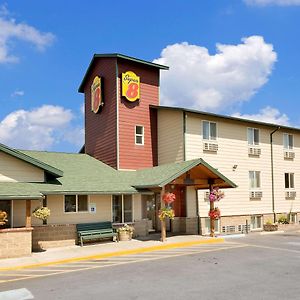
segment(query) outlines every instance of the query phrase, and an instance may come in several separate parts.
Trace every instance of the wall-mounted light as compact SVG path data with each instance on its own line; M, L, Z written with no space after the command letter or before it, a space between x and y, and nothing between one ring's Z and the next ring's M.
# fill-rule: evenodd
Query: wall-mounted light
M238 165L234 164L236 165L233 165L232 170L235 171L237 169Z

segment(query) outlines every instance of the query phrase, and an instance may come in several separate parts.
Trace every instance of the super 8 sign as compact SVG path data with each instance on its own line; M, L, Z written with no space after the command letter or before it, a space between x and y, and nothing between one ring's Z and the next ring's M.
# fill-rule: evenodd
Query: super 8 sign
M91 110L95 113L97 113L99 110L102 105L103 107L102 93L101 88L102 90L101 83L101 78L98 76L96 76L93 81L91 88Z
M122 96L123 96L129 101L133 102L139 99L140 97L140 77L138 77L135 73L131 71L126 71L128 72L122 73Z

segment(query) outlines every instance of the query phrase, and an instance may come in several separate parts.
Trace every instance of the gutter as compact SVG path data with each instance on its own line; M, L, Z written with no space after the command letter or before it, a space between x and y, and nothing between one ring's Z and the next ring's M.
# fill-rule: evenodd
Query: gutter
M274 224L276 221L275 202L274 182L274 170L273 147L273 134L279 130L281 130L280 129L279 125L277 128L270 133L270 137L271 155L271 175L272 193L272 204L273 220Z

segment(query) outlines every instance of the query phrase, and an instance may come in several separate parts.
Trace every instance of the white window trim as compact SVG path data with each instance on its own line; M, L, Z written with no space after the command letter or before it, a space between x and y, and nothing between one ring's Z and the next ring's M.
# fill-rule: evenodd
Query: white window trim
M141 125L137 124L136 126L135 124L134 130L135 130L134 132L135 136L134 134L135 140L135 145L142 146L144 145L144 137L145 129L143 125ZM136 132L136 128L138 127L142 127L143 129L143 134L137 134ZM141 144L136 142L136 137L138 136L142 136L142 142Z
M247 140L248 146L253 147L259 147L260 143L260 132L259 128L251 127L247 127ZM258 130L258 144L250 144L248 138L248 129L257 130ZM253 142L254 140L254 135L253 137Z
M287 133L283 133L283 146L284 150L289 151L293 151L294 149L294 134ZM289 144L287 148L285 147L284 142L284 137L285 135L289 135L287 136L291 135L293 140L293 143L291 144L293 144L291 148L290 148Z
M253 231L261 231L263 228L263 215L258 214L256 215L251 215L250 218L250 230ZM261 217L261 227L257 228L252 228L252 217L258 218L256 217Z
M131 199L132 203L131 202L132 214L132 221L126 223L133 223L134 221L134 195L132 194L125 194L127 195L131 195ZM124 220L124 194L120 195L122 196L121 206L122 212L122 220L121 224L124 223L125 223ZM113 223L117 223L113 221L113 216L114 218L113 211L113 196L119 196L116 194L112 195L111 196L111 222Z
M66 214L83 214L90 213L90 195L87 195L87 203L88 208L87 211L78 211L78 198L79 194L68 194L67 195L63 195L63 213ZM76 211L74 212L66 212L65 209L65 196L69 196L68 195L75 195L76 197ZM85 195L87 194L80 194L81 195Z
M291 183L290 178L290 176L292 173L294 178L293 179L294 187L292 187L286 188L285 186L285 191L295 191L295 172L285 172L284 175L284 187L285 185L285 174L289 174L289 187L290 185L290 181Z
M249 188L250 191L260 191L262 190L261 171L253 170L249 170L248 172ZM261 186L257 187L251 187L250 184L251 183L250 178L250 172L259 172L259 178L260 176L259 185Z
M202 138L204 141L217 142L218 138L218 123L214 121L206 120L202 120ZM207 139L204 138L203 129L204 131L204 122L213 123L217 124L216 125L216 139L211 139L210 128L210 124L209 127L209 138Z

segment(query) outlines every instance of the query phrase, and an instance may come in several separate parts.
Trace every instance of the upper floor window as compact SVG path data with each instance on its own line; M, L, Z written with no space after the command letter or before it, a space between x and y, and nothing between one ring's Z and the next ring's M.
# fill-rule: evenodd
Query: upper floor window
M217 136L217 124L214 122L207 121L203 121L203 139L208 140L216 140Z
M139 125L136 125L135 128L135 144L138 145L144 145L144 127Z
M86 195L65 195L64 200L64 212L68 213L71 212L87 212L88 210L88 196Z
M259 145L259 129L255 128L249 128L248 127L247 132L248 145Z
M256 189L261 187L261 184L260 171L249 171L249 185L250 189Z
M285 187L286 189L290 189L295 187L294 184L294 173L285 173Z
M284 133L283 136L283 141L284 149L293 149L294 142L293 139L293 135L291 134Z

